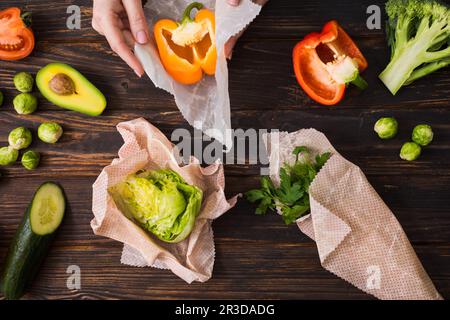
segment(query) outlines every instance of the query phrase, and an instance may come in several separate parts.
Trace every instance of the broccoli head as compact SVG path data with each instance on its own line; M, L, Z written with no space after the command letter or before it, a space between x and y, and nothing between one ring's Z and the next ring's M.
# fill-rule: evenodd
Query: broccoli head
M391 61L384 71L380 74L380 78L387 87L394 95L404 86L450 64L450 8L445 4L436 0L389 0L386 4L386 10L388 17L387 32L389 44L391 48Z

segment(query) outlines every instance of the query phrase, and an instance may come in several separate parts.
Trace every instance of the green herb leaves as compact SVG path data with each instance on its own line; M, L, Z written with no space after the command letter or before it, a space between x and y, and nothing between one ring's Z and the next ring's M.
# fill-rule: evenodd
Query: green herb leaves
M273 201L276 190L270 178L266 177L261 177L261 189L252 190L246 193L246 197L248 201L254 203L260 201L259 205L255 213L258 215L262 215L266 214L268 209L274 211L276 208L274 201Z
M261 215L266 214L268 210L275 211L277 207L281 209L283 221L287 224L294 223L297 219L304 215L310 210L309 195L309 189L310 185L320 170L331 157L331 153L326 153L316 156L314 162L308 159L309 153L309 149L304 146L294 148L293 153L296 157L296 162L292 165L285 164L280 170L280 183L279 187L275 187L269 177L261 177L261 188L249 191L245 195L248 201L255 203L260 202L256 210L256 214ZM305 153L305 158L300 161L300 154Z

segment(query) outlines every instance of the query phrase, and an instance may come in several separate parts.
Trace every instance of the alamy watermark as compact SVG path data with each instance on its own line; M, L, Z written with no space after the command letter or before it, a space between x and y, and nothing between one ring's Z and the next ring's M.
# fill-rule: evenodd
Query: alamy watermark
M382 19L380 6L376 5L371 5L367 8L366 12L369 16L366 22L366 25L369 30L379 30L382 28L381 23Z
M176 159L180 162L187 164L191 162L191 156L195 157L202 165L210 165L218 161L227 165L261 165L261 175L269 175L269 157L267 151L267 145L271 145L278 144L279 135L279 131L275 129L270 131L266 129L259 130L255 129L229 129L223 134L231 139L232 147L228 150L218 141L211 138L200 130L194 128L193 135L190 130L180 128L173 131L171 137L171 141L176 145L173 151Z
M367 275L368 273L368 277L366 283L366 289L370 290L379 289L381 288L381 269L379 266L375 265L370 265L366 270Z
M71 265L67 267L66 273L70 275L69 276L66 281L66 285L69 290L81 290L81 268L77 265Z
M69 15L66 21L66 25L69 30L80 30L81 28L81 8L77 5L72 5L68 7L67 8L66 13Z

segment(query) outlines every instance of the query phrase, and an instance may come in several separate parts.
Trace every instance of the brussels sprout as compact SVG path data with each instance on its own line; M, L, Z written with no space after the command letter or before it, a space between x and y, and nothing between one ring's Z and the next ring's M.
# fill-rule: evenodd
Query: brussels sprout
M25 152L22 157L21 162L23 166L24 167L28 170L33 170L37 168L39 164L40 160L40 154L37 152L30 150L26 152Z
M8 139L9 145L15 149L18 150L24 149L28 147L31 144L32 140L32 135L30 130L24 127L18 127L10 132Z
M58 124L53 122L46 122L48 123L43 123L39 126L38 131L38 136L43 142L53 144L57 142L62 135L63 131L62 127Z
M18 150L17 150L10 146L6 147L4 147L0 148L0 166L5 166L10 165L16 162L18 158L19 154Z
M171 170L159 170L157 171L147 171L129 176L126 180L109 189L110 192L115 202L122 212L128 217L136 221L145 229L157 236L160 240L171 243L177 243L187 238L191 232L195 224L196 219L201 207L203 194L199 188L188 184L175 172Z
M18 114L22 114L25 115L33 113L36 109L38 104L37 99L34 95L27 93L21 93L14 98L13 103L15 109Z
M385 118L381 118L375 123L374 130L378 135L381 139L389 139L394 138L398 131L398 123L396 119L392 117L383 117Z
M0 108L2 106L4 99L3 93L0 91Z
M23 93L28 93L32 91L34 83L34 78L28 73L24 72L20 72L15 75L13 80L15 86L17 90Z
M421 125L417 125L413 130L412 136L412 140L416 143L421 146L426 146L430 144L432 142L434 135L432 128L428 125L423 124Z
M409 161L412 161L417 160L421 153L421 149L420 145L419 145L414 142L408 142L403 145L401 149L400 154L401 159Z

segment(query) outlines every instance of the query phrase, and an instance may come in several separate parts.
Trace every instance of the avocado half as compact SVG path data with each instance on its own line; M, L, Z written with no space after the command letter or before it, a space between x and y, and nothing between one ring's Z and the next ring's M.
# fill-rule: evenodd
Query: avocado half
M36 80L37 86L44 97L57 106L92 116L96 116L101 115L105 108L107 103L104 95L90 82L80 73L69 65L61 63L51 63L44 67L37 73Z

